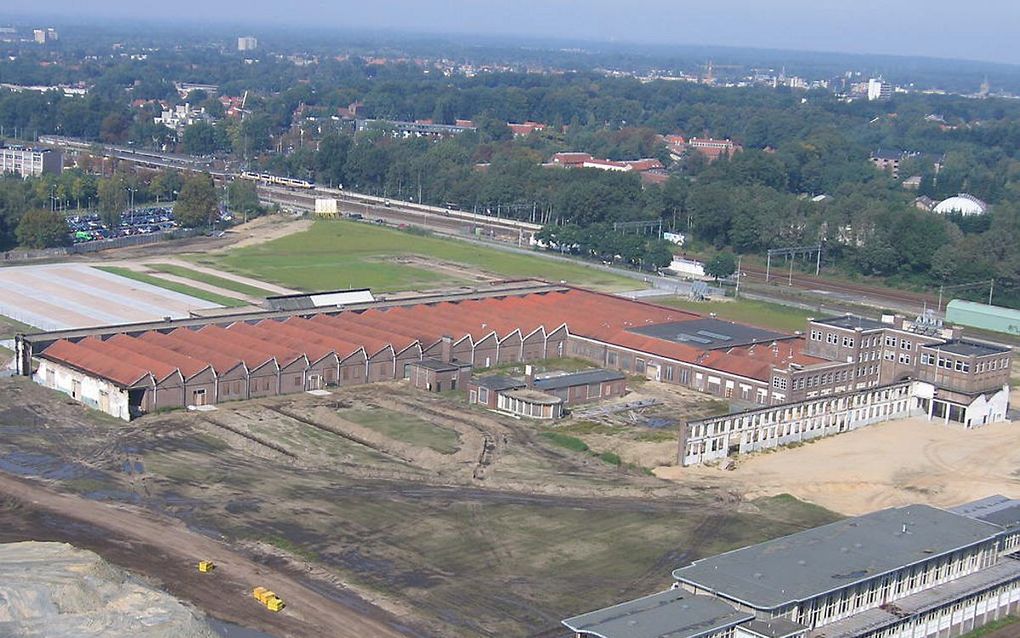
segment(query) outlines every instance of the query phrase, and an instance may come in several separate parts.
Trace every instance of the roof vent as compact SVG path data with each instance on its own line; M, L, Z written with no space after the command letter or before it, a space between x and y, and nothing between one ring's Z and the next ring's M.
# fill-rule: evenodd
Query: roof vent
M798 559L798 564L802 566L806 566L806 562L804 559L800 559L799 561Z

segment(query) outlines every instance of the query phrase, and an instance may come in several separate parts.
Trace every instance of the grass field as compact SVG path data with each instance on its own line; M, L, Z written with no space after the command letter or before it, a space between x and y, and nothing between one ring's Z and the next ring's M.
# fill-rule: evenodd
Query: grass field
M418 235L370 224L339 221L317 221L310 230L264 243L235 250L221 256L199 256L199 262L290 287L309 291L357 287L368 287L381 292L464 283L473 271L508 278L536 277L552 281L562 281L604 290L623 290L644 287L640 282L600 271L581 264L568 263L542 257L510 253L464 241ZM464 265L468 270L462 279L454 274L394 262L395 257L413 255Z
M126 268L110 266L96 266L106 272L191 296L215 303L225 307L239 307L249 305L246 301L220 295L180 283L174 282Z
M145 264L148 268L157 272L165 273L205 283L227 290L254 297L264 297L271 296L275 293L230 279L172 264L156 263L154 264Z
M9 339L19 332L26 333L36 332L38 330L31 326L18 321L4 315L0 315L0 339Z
M1020 618L1011 615L988 624L964 635L960 638L979 638L992 635L997 631L1002 630L1007 627L1011 627L1020 622ZM1000 636L1016 635L1012 633L1008 634L1004 633Z
M360 410L346 410L341 414L344 418L376 431L388 437L414 445L425 446L443 454L452 454L458 450L459 437L456 432L430 423L414 416L380 408Z
M719 318L763 327L786 332L801 331L805 330L807 317L818 316L818 313L777 304L750 300L716 301L697 302L675 297L657 297L646 300L660 304L690 310L704 314L715 313Z

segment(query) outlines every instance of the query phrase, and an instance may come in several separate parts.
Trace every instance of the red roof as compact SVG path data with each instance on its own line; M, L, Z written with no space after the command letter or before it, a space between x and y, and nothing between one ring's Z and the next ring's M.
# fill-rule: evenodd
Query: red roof
M334 353L342 360L353 355L370 356L390 348L397 352L410 348L427 348L447 335L455 342L470 339L476 343L493 335L501 341L518 331L524 337L543 329L547 335L565 324L571 334L650 354L767 381L773 365L784 368L790 363L813 364L823 361L803 354L803 339L782 339L774 347L763 345L709 351L690 345L638 334L630 330L642 326L695 319L701 316L687 311L580 289L569 289L479 299L471 299L318 314L308 319L299 317L234 323L226 327L210 324L198 330L179 328L167 334L148 332L138 336L116 335L105 341L90 337L76 344L60 340L43 351L41 356L66 363L124 385L134 384L149 373L160 380L178 371L187 378L211 366L220 375L243 363L250 371L272 361L283 367L302 357L315 361Z

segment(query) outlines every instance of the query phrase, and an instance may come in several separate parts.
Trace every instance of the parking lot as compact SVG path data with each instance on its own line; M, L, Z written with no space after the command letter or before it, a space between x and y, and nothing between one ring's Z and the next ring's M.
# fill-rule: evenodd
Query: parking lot
M128 322L156 320L169 316L176 318L187 317L192 310L218 307L213 303L102 271L83 264L48 264L40 265L0 268L0 314L44 330L54 330Z

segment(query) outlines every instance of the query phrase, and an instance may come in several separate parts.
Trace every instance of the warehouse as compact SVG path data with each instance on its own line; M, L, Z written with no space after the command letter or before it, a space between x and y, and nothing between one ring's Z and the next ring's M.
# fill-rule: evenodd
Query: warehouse
M763 543L698 560L673 572L675 583L671 590L562 621L580 638L623 638L662 636L754 638L952 638L1020 610L1020 561L1015 558L1018 502L998 497L948 511L922 505L895 507L825 525Z
M341 308L304 308L70 330L18 336L16 340L18 371L46 385L77 397L86 377L105 384L108 401L93 393L80 399L125 419L151 411L410 377L410 365L425 358L477 368L572 356L608 370L692 388L744 406L767 406L897 382L916 375L940 390L931 412L974 425L998 420L1005 414L1011 352L1005 348L962 341L957 331L920 335L907 325L844 318L812 322L811 340L702 316L690 312L560 285L511 282L468 291L350 303ZM608 385L610 397L623 391L619 380ZM576 393L563 397L566 402L584 399ZM597 392L604 399L607 385L601 382ZM864 354L880 360L864 365ZM949 401L959 408L936 405Z

